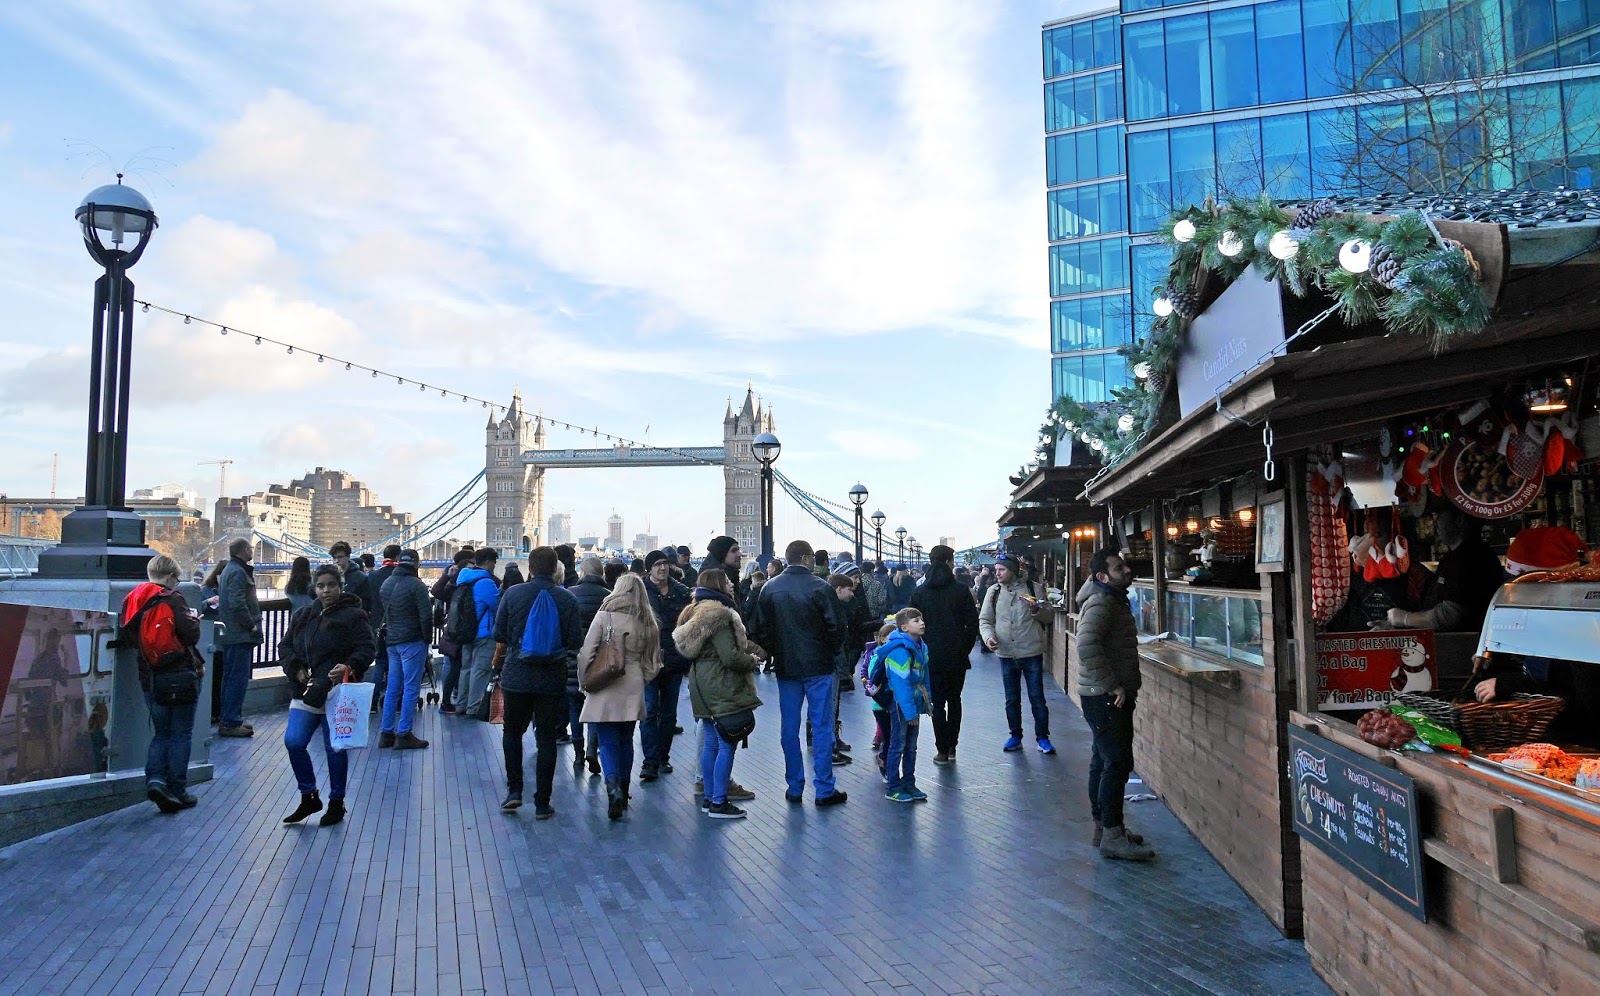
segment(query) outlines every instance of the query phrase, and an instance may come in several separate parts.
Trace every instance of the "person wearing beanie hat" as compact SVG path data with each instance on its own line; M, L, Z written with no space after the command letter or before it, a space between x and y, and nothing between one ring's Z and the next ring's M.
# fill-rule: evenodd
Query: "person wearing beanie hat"
M640 743L643 755L640 782L654 782L660 774L671 774L670 751L677 728L677 715L682 682L694 663L677 651L672 635L682 612L692 601L691 589L673 579L671 570L678 551L670 548L662 551L653 551L646 557L646 588L650 603L656 614L660 632L662 668L644 688L645 717L640 728Z
M713 538L708 544L706 557L702 565L702 570L721 569L732 579L740 578L742 562L742 552L737 541L726 535Z
M1536 571L1553 571L1583 563L1587 558L1589 548L1580 536L1568 528L1557 526L1535 526L1523 529L1513 537L1506 555L1506 570L1514 576Z
M643 562L643 569L644 573L649 574L653 569L655 564L664 560L669 560L668 556L661 550L653 550L645 555Z

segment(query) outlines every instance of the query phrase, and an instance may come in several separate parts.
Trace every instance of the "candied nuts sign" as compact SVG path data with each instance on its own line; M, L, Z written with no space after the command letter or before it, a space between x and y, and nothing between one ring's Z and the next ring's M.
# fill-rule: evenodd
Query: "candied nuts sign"
M1294 795L1294 827L1298 835L1323 851L1373 889L1387 897L1426 923L1421 846L1413 781L1367 757L1293 726L1289 727L1289 775Z
M1526 466L1530 476L1518 476L1510 460L1496 449L1471 438L1456 438L1445 448L1440 463L1440 481L1445 496L1460 510L1473 517L1483 519L1500 519L1519 513L1530 505L1539 494L1544 478L1543 462L1530 462ZM1513 442L1520 442L1526 437L1520 436Z
M1429 630L1377 630L1325 633L1317 636L1314 643L1318 678L1318 708L1323 711L1368 709L1384 706L1402 692L1425 693L1438 688L1438 675L1433 632Z

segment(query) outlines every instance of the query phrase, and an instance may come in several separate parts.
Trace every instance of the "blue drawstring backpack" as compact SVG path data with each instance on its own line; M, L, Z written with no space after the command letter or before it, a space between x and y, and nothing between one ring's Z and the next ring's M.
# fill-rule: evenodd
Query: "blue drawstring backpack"
M552 657L564 651L558 608L548 589L543 589L539 593L529 611L520 646L522 657Z

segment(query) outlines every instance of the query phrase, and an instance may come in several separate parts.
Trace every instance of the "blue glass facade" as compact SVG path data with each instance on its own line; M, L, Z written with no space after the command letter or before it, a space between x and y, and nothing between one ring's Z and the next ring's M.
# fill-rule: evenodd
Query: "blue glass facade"
M1043 57L1052 382L1054 396L1069 396L1084 402L1106 400L1111 389L1127 383L1126 361L1115 349L1130 342L1132 311L1129 295L1128 210L1120 18L1113 11L1044 26Z

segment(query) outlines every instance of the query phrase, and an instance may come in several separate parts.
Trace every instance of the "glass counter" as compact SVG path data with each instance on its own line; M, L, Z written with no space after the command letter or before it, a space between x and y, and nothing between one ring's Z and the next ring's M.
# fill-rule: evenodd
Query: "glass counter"
M1167 587L1165 595L1168 638L1177 645L1230 661L1259 666L1264 664L1262 640L1261 595L1259 591L1209 588L1201 588L1175 582ZM1157 635L1154 584L1147 580L1136 580L1130 590L1129 597L1141 636Z

